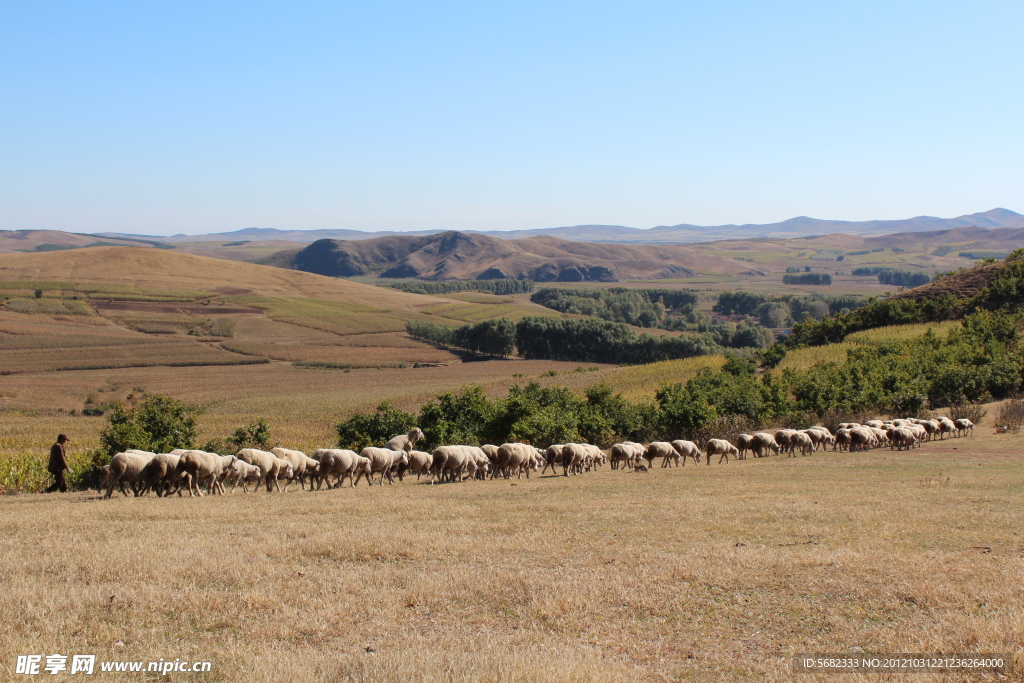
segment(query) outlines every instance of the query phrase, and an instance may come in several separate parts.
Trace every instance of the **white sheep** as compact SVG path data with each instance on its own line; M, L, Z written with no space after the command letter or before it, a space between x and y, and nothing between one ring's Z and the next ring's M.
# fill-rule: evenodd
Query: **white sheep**
M973 432L975 425L969 418L959 418L954 423L957 429L957 436L964 436L969 432L973 439Z
M480 448L463 445L452 445L448 446L441 446L433 451L433 460L430 473L434 476L434 483L439 483L447 479L451 481L464 481L467 474L471 479L475 474L481 457L488 458Z
M183 480L190 476L178 469L180 455L165 453L163 454L156 454L144 468L140 480L143 485L140 495L146 495L151 488L159 498L172 493L172 488L176 487L177 493L181 494L180 488ZM191 489L191 482L186 480L186 485Z
M109 499L115 486L127 483L136 484L141 482L144 468L155 457L155 453L134 450L126 452L118 453L113 456L109 465L109 475L107 479L107 490L104 498ZM122 485L121 490L125 492Z
M385 448L367 447L361 451L359 455L370 460L372 472L381 472L380 481L382 485L386 476L390 484L394 483L392 471L395 466L400 464L408 465L408 454L403 450L398 451Z
M408 434L396 436L390 439L382 448L390 450L410 452L414 447L417 442L424 438L424 433L418 427L414 427Z
M648 467L653 466L653 460L661 456L663 459L662 468L666 467L674 460L677 466L679 465L679 454L672 444L668 442L651 442L646 449L642 457L648 461Z
M305 490L305 480L308 475L311 478L315 477L315 473L318 463L301 451L275 447L269 451L277 457L290 463L292 466L293 476L288 479L283 490L287 491L288 485L297 478L299 480L301 488ZM310 468L314 471L307 473Z
M713 455L720 455L719 464L724 461L728 462L730 455L738 457L738 449L727 440L719 439L710 439L706 442L704 450L707 464L711 465L711 459Z
M695 464L699 464L702 454L698 446L694 442L686 440L674 440L671 443L681 457L684 467L687 457L692 458Z
M280 493L279 477L285 464L290 464L278 457L274 453L252 448L243 448L236 453L236 457L246 463L260 467L261 473L267 492L273 492L275 487Z
M408 455L409 461L407 471L416 472L418 481L421 475L425 473L429 476L430 470L433 463L433 454L426 452L414 450L410 450Z
M202 484L206 482L208 493L225 493L222 482L229 472L232 464L239 458L233 455L221 455L200 450L187 450L180 456L177 469L181 472L186 473L190 476L190 496L202 495L200 488Z
M319 490L325 481L330 489L332 485L329 479L332 475L336 477L333 487L339 487L343 484L345 477L348 477L353 488L358 482L359 478L365 477L372 486L370 462L367 458L361 458L356 452L346 449L319 449L312 454L311 458L319 463L317 473L317 489Z
M611 469L627 468L632 469L635 465L640 463L645 450L644 445L630 441L625 441L613 445L610 450L610 455Z
M257 466L246 463L240 460L236 460L231 466L230 471L225 479L233 479L233 485L231 491L233 494L239 483L241 483L244 493L249 493L248 482L254 482L254 491L262 477L261 469Z

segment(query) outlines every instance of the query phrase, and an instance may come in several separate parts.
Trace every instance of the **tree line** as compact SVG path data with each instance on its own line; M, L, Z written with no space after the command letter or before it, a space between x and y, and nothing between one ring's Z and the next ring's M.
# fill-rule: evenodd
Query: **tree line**
M900 270L886 267L859 267L852 270L852 276L877 276L879 283L907 287L915 287L929 284L933 279L931 275L925 272Z
M522 358L622 364L639 364L718 353L720 349L708 335L669 336L639 335L626 325L593 318L575 319L529 316L514 324L506 319L494 319L458 327L425 321L408 321L406 327L408 335L438 344L483 354L507 356L517 351Z
M506 295L532 292L535 284L532 280L522 279L498 279L458 281L430 282L419 281L415 282L380 283L380 286L392 288L407 292L430 295L446 294L467 291L483 292L498 295Z
M671 310L675 316L685 316L693 313L698 302L698 295L690 290L654 289L636 289L617 287L605 289L542 288L531 296L532 302L563 313L587 315L610 321L650 328L657 327Z

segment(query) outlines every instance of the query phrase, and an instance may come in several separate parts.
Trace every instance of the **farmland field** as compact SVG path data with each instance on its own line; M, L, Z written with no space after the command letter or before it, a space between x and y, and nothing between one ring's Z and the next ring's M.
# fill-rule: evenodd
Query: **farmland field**
M213 661L213 673L193 680L245 680L469 681L793 680L789 658L796 653L994 652L1023 657L1024 621L1020 611L1024 519L1021 438L979 431L978 438L931 443L909 453L823 454L633 473L603 470L570 478L551 476L434 486L407 481L390 487L188 498L98 500L94 492L0 498L0 570L6 578L0 641L0 670L24 652L89 652L104 660L188 659ZM868 680L854 676L804 675L799 680ZM957 676L930 676L928 680L965 680Z

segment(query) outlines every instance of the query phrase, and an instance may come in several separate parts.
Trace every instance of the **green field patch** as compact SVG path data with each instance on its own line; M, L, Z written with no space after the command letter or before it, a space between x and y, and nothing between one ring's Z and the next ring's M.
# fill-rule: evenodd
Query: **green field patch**
M6 301L3 305L6 309L21 313L56 315L91 315L90 311L83 301L46 298L13 298Z
M488 304L502 304L511 303L515 300L509 297L477 292L458 292L449 294L441 295L444 298L456 300L469 303Z

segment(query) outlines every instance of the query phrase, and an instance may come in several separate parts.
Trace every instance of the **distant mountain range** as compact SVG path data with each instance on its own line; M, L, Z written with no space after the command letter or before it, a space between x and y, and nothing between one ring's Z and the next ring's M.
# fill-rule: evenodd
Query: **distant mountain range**
M619 281L641 279L669 279L693 277L698 271L731 274L766 275L765 271L754 268L743 261L701 253L687 246L673 245L599 244L570 241L545 235L522 239L507 240L485 235L451 231L428 236L400 235L353 241L322 239L300 249L285 250L264 259L260 263L336 277L375 275L384 278L416 278L428 280L449 280L526 278L541 282Z
M926 216L897 220L848 221L822 220L801 216L777 223L709 226L683 224L642 229L615 225L586 225L541 229L506 231L487 231L463 230L459 232L485 235L502 239L519 239L538 236L550 236L578 242L637 244L676 244L731 239L762 238L794 238L838 233L866 237L897 233L937 231L968 227L993 228L1024 228L1024 215L1002 208L948 219ZM268 240L311 243L321 239L360 240L402 235L409 236L423 236L450 232L443 229L405 232L391 231L366 232L355 230L285 230L252 227L230 232L196 235L176 235L161 237L115 233L96 233L96 237L112 239L140 239L170 242Z

